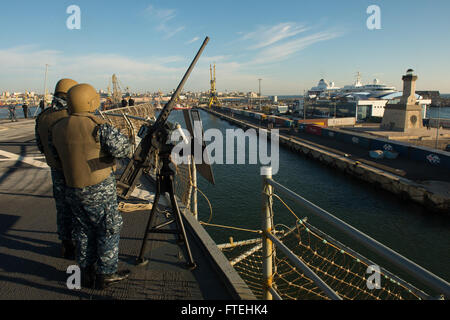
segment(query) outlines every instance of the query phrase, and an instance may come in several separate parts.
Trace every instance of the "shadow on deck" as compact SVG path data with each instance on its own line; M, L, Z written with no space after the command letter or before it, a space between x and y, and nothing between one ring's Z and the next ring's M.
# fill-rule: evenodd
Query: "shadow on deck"
M149 211L123 212L124 223L121 234L119 260L119 269L128 268L132 271L130 278L102 291L89 289L71 290L66 287L66 280L71 275L66 273L67 267L77 263L60 258L60 244L56 232L56 217L54 201L52 197L50 172L48 168L40 168L29 165L22 165L12 170L10 166L15 162L4 161L0 163L0 177L4 177L0 186L0 299L27 300L39 299L58 300L130 299L137 300L147 299L162 300L208 300L255 299L250 290L199 223L193 217L190 213L186 214L184 221L193 256L198 267L192 272L185 267L185 251L182 245L176 244L176 235L166 234L150 235L151 242L147 254L150 263L143 267L134 266L134 262L139 252ZM166 221L166 213L170 208L161 207L157 217L157 224ZM152 183L146 179L142 183L151 194ZM27 146L24 155L36 151L34 146Z

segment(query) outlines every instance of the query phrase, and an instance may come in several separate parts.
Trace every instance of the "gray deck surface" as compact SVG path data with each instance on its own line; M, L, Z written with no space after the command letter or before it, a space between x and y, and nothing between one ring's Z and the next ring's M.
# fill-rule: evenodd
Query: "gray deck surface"
M88 289L70 290L66 287L67 267L76 263L60 258L60 244L56 232L56 216L49 169L27 164L23 160L45 161L35 145L34 134L34 120L23 120L15 123L0 122L0 152L5 151L26 157L14 160L9 157L0 154L0 299L147 299L184 300L213 299L217 300L234 298L217 272L199 241L195 239L191 229L186 226L193 256L198 266L193 272L185 268L184 249L175 243L175 235L160 234L151 235L149 239L159 239L149 244L149 264L144 267L135 266L134 261L139 252L149 211L123 213L124 225L121 234L119 261L119 269L127 268L132 271L130 278L103 291ZM159 212L158 221L165 221L166 215Z

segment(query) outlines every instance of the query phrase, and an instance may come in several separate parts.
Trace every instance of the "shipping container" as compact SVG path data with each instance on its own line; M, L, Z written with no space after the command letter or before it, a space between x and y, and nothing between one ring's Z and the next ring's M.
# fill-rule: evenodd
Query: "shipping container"
M311 123L317 125L319 126L326 127L327 125L326 121L315 121Z
M315 124L323 127L327 127L327 119L296 119L295 122L299 124L303 123L306 124Z
M337 133L337 132L330 130L326 128L322 128L321 133L322 136L330 139L336 139Z
M285 119L280 117L276 117L275 120L275 124L279 126L283 126L284 124Z
M309 134L319 135L319 136L321 135L322 127L316 125L310 124L309 123L306 127L306 132L311 133Z
M293 122L292 120L285 120L285 126L287 127L291 127Z

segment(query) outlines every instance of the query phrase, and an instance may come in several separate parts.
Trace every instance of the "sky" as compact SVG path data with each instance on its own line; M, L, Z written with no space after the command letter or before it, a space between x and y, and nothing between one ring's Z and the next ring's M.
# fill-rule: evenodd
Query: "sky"
M210 86L209 66L216 63L216 87L218 91L258 91L260 78L262 95L297 95L317 84L321 78L335 82L336 87L353 83L357 72L361 73L363 83L370 83L376 78L401 90L402 84L401 78L408 68L413 68L418 75L417 90L438 90L442 93L450 93L450 38L450 0L417 1L413 0L326 0L318 1L296 0L275 0L172 1L168 0L88 1L75 0L35 1L2 1L0 24L0 91L44 91L45 65L48 64L47 88L51 91L58 79L69 77L79 82L90 83L98 89L106 89L113 73L118 76L121 86L135 92L169 91L175 89L207 35L210 40L185 86L185 90L206 91ZM67 11L73 4L80 9L80 20L73 20L73 11ZM367 8L373 5L377 5L381 13L377 16ZM68 29L67 21L73 23L79 21L79 29ZM368 25L379 22L379 28L368 29Z

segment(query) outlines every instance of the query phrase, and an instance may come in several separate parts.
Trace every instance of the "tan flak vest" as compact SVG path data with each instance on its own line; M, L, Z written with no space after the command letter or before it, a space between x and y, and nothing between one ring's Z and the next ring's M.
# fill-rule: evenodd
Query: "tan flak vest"
M61 120L54 125L52 133L54 144L61 160L66 183L69 187L82 188L97 184L108 178L115 169L115 159L101 150L100 142L95 139L97 135L96 130L97 125L105 123L106 122L90 113L73 113L67 118Z
M38 116L37 120L37 130L44 150L44 154L47 164L52 168L57 169L61 169L61 164L57 162L52 154L49 149L48 142L49 131L54 124L61 119L68 117L68 113L67 109L57 110L51 109L53 108L49 108L43 112Z

